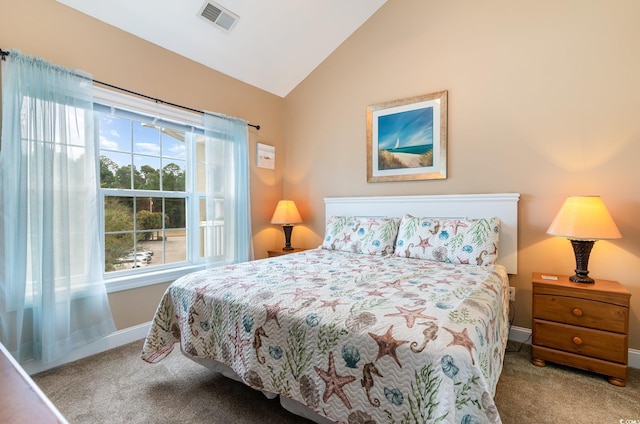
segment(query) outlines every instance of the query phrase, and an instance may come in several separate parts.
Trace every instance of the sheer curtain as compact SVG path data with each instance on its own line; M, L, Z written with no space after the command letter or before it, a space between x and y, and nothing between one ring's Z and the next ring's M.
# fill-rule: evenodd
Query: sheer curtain
M207 167L206 174L206 222L224 221L223 232L214 231L212 237L207 237L207 243L210 243L208 251L213 252L216 246L221 244L225 263L242 262L254 259L253 255L250 208L248 136L247 121L205 112L204 116L205 138L205 151Z
M93 126L91 77L80 77L69 70L12 50L2 65L2 130L0 148L0 340L19 362L35 359L49 362L59 359L75 348L115 331L102 274L103 261L100 240L96 141Z

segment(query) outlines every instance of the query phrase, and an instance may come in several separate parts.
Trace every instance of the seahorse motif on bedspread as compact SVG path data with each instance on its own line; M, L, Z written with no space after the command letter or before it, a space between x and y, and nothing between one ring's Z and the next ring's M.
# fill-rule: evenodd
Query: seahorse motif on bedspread
M265 358L264 356L260 356L259 351L262 346L262 341L261 337L268 337L268 336L262 326L256 329L253 342L253 347L255 351L256 357L258 361L261 365L265 363Z
M418 342L412 342L410 345L410 349L414 352L419 353L423 351L426 347L429 342L437 338L438 326L433 322L430 321L428 322L419 323L419 325L424 325L427 327L423 331L424 338L423 343L418 347Z
M376 398L372 400L370 392L373 387L375 383L373 378L373 374L374 374L380 377L384 377L375 366L374 363L366 363L363 368L363 377L361 380L361 385L365 390L369 401L372 406L377 407L381 406L380 400Z

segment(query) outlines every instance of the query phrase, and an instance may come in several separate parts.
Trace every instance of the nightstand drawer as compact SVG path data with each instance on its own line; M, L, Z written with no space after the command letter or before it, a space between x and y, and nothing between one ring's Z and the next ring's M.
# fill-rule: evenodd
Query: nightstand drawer
M620 333L627 333L627 328L629 308L598 301L578 298L554 295L533 295L533 318L541 319L609 331Z
M627 335L614 333L553 322L536 319L534 319L533 326L533 344L600 359L626 364L628 357L628 340Z

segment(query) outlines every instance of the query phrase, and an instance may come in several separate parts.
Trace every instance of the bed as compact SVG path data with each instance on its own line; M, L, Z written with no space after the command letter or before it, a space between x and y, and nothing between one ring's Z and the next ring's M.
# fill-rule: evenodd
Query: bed
M480 195L399 196L336 198L325 198L326 229L322 246L307 251L196 272L176 280L166 291L158 307L143 348L142 357L147 362L159 362L178 344L184 356L273 397L279 396L282 406L294 413L320 423L370 423L403 422L500 423L500 417L492 398L501 372L508 333L508 275L517 273L517 193Z

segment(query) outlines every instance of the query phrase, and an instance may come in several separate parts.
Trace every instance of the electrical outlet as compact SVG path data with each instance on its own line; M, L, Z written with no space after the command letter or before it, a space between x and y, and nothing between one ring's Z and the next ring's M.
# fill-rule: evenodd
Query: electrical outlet
M516 290L515 287L509 287L509 300L511 301L515 301L515 294Z

